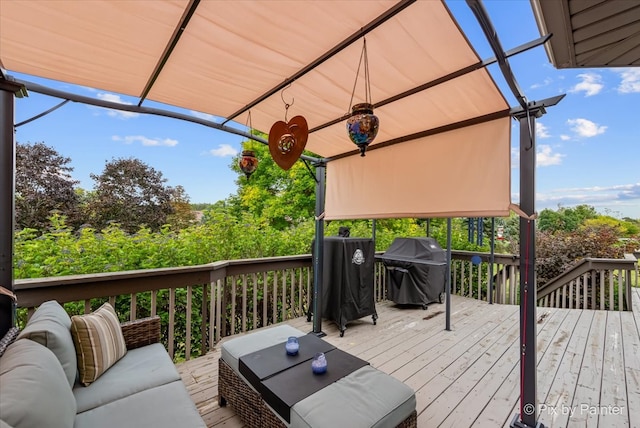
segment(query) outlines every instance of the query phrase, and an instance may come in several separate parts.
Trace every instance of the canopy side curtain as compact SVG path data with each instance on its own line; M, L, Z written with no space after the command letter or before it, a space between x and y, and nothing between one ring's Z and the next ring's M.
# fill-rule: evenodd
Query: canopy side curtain
M342 219L456 217L509 217L511 182L510 117L495 120L410 141L367 152L365 157L352 156L327 162L327 183L325 213L325 220Z

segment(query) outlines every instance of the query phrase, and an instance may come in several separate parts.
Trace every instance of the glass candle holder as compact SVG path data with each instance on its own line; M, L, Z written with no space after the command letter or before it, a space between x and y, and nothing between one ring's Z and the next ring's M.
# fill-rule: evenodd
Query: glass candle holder
M321 374L326 372L327 370L327 361L325 356L324 353L316 353L311 363L313 373L316 374Z
M297 338L298 337L289 337L286 343L285 344L285 348L288 355L295 355L298 353L299 349L299 342Z

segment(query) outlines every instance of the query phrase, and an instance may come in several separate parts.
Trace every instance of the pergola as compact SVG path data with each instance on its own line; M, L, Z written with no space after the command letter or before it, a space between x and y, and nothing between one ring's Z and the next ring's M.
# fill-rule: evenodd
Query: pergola
M314 306L319 307L324 220L336 219L422 217L506 217L512 207L510 196L510 122L514 117L520 123L520 146L521 284L521 413L514 417L512 426L536 427L536 318L534 192L535 162L535 119L545 113L545 108L556 104L563 96L529 102L511 73L508 57L546 43L548 35L505 53L480 0L467 0L496 56L480 59L443 1L385 0L357 1L268 1L133 0L124 2L62 0L58 1L2 1L0 9L0 205L0 285L13 290L14 182L15 178L14 99L32 91L72 101L187 120L254 139L252 135L232 123L246 123L250 112L253 127L266 133L274 122L302 114L310 126L306 149L318 156L302 156L315 167L317 184L314 271ZM364 38L367 43L372 100L381 130L363 158L348 137L345 128L351 96L360 103L365 92L354 88ZM137 97L137 105L115 104L11 78L12 71ZM489 74L487 65L497 63L518 103L511 108ZM144 106L147 100L209 114L221 119L209 121L173 111ZM11 300L0 295L0 334L13 323ZM418 159L437 159L423 166ZM319 321L314 320L314 332L320 333ZM462 182L473 182L475 186L459 186Z

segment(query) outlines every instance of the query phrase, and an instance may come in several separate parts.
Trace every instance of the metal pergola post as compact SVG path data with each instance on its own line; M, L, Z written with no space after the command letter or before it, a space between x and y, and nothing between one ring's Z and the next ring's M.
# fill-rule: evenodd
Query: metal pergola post
M323 162L317 162L313 164L316 168L316 193L315 216L315 234L313 256L313 333L319 337L327 335L322 332L322 297L323 275L324 245L324 219L325 197L326 188L325 186L326 164Z
M452 242L452 219L447 217L447 243L446 258L447 262L446 267L445 295L446 295L445 308L446 313L445 316L445 329L450 332L451 328L451 272L452 254L451 250Z
M537 420L537 399L536 395L537 375L537 327L536 302L535 255L535 220L527 218L520 217L520 313L520 350L521 354L520 365L521 377L520 398L520 415L515 415L512 423L513 427L538 427L543 426ZM535 145L535 117L527 115L519 118L520 124L520 209L527 214L533 214L535 210L535 158L536 154Z
M494 280L494 273L495 251L495 217L491 217L491 233L490 248L489 271L489 289L488 298L489 304L493 304Z
M14 133L15 97L25 93L24 86L0 77L0 208L0 285L12 293L14 289L13 266L14 221L15 163L15 140ZM15 304L9 296L0 294L0 337L3 337L10 328L15 325Z

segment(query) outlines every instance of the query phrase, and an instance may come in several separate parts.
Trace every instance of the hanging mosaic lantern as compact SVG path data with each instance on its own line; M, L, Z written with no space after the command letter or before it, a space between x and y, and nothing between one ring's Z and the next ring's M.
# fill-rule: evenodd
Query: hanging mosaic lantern
M259 162L256 156L254 151L250 150L244 150L238 163L240 169L246 176L248 180L253 173L254 173L257 168Z
M346 125L349 137L353 143L357 145L361 152L361 156L365 156L365 152L367 147L375 138L378 132L379 124L379 120L377 116L373 114L373 108L372 104L366 103L361 103L353 106L351 115L347 121Z
M363 38L363 47L350 101L351 114L347 120L346 127L351 141L358 146L362 157L365 157L365 152L368 146L375 138L378 132L379 126L379 120L377 116L373 114L373 108L368 62L366 38ZM364 86L365 90L364 99L365 103L352 104L354 99L360 70L361 66L364 66Z

